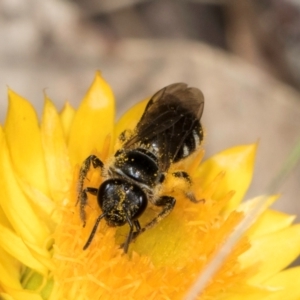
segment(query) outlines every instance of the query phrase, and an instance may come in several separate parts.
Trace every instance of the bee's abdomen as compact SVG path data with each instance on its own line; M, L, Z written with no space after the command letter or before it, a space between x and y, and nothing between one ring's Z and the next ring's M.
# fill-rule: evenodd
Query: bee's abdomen
M193 129L189 131L189 134L185 137L184 141L178 151L174 158L174 162L176 162L187 157L193 153L201 143L203 139L203 132L202 127L199 121L197 120L194 125Z

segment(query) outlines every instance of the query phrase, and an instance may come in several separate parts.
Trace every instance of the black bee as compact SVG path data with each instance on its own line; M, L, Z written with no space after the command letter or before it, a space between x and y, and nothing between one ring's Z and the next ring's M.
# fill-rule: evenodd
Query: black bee
M123 246L124 252L128 251L129 244L141 233L152 227L169 214L175 206L176 199L168 195L158 196L156 192L163 183L167 172L171 164L175 163L187 157L197 149L203 138L203 131L200 121L204 106L204 98L202 92L196 88L192 88L183 83L177 83L168 86L157 92L149 101L142 116L133 133L123 132L119 137L122 142L122 148L115 153L111 164L106 167L98 157L91 155L85 160L80 170L78 203L80 203L80 216L85 227L86 219L85 207L87 203L87 193L97 196L97 200L102 212L97 219L90 235L83 249L87 249L95 234L100 221L103 217L109 226L122 226L127 223L130 228L128 236ZM89 187L83 188L83 183L91 164L96 168L100 168L106 175L106 180L97 188ZM161 210L156 217L142 228L138 220L147 207L148 201L154 205L161 207ZM191 183L189 175L183 171L173 173L174 177L179 177ZM187 192L186 196L193 202L197 202L193 194Z

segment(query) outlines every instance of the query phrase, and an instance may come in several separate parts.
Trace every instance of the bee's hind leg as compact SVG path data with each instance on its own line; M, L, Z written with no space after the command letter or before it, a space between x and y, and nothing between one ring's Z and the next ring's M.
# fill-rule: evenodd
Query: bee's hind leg
M183 171L179 171L172 173L172 175L177 178L179 178L185 180L185 181L189 187L192 185L192 181L188 173ZM189 191L184 191L185 196L192 202L194 203L198 203L202 200L197 200L193 192Z

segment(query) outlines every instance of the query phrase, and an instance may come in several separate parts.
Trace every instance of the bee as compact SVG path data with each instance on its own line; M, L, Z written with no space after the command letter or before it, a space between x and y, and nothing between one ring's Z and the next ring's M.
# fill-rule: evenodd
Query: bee
M196 150L203 140L203 131L200 121L204 107L204 98L202 92L196 88L189 87L184 83L176 83L167 86L155 93L148 102L144 112L136 127L130 135L125 131L119 136L122 146L114 155L110 164L106 166L97 156L93 155L86 158L80 170L79 177L78 200L81 219L84 227L86 223L86 214L85 210L88 200L88 194L95 195L102 212L98 217L83 250L87 249L95 236L100 221L104 218L109 226L122 226L127 223L130 229L127 238L122 246L125 253L127 253L130 243L136 239L140 234L154 226L172 212L177 199L168 195L157 195L165 179L171 165L189 156ZM91 166L95 168L100 168L105 177L99 188L89 187L84 188L84 181ZM139 218L145 211L149 202L162 210L142 228L139 222ZM178 171L171 175L191 183L191 177L184 171ZM198 202L192 193L186 193L187 198L194 202Z

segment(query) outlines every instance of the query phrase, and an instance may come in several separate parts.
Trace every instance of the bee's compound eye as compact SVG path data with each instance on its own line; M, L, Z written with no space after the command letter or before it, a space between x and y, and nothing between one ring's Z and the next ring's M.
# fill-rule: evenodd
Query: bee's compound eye
M132 220L136 219L143 213L147 206L147 197L143 190L139 186L129 183L125 180L121 179L110 179L102 183L99 190L98 197L98 201L99 205L104 213L106 213L109 224L115 226L119 226L124 225L127 221L127 216Z
M143 190L138 186L136 185L129 184L130 186L126 194L126 199L124 205L124 206L130 215L130 218L133 220L138 218L145 210L147 206L147 197Z

